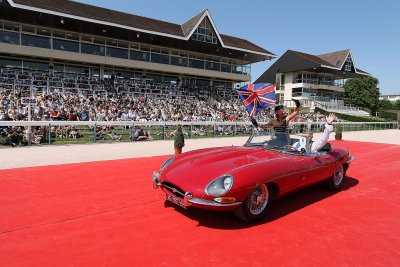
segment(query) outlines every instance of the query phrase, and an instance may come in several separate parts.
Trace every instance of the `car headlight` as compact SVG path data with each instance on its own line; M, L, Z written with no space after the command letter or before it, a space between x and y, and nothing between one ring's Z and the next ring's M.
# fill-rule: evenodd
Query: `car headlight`
M160 169L161 172L165 167L166 167L171 164L174 159L174 157L170 157L172 158L167 159L163 164Z
M208 195L215 197L218 197L223 195L230 191L233 185L234 179L233 181L233 176L229 174L226 174L222 176L217 178L207 185L205 191Z

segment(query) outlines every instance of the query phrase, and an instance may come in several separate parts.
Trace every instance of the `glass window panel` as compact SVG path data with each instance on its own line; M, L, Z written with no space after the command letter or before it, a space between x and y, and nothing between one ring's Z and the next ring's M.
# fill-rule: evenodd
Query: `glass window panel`
M235 65L234 68L234 73L242 74L243 72L243 66L239 65Z
M4 43L15 44L19 44L19 33L6 31L0 31L0 42Z
M180 55L179 51L173 50L171 50L171 55L179 56Z
M118 41L116 40L107 40L107 44L111 46L118 46Z
M182 66L187 66L188 60L187 58L186 58L171 56L171 65Z
M199 86L208 86L210 85L210 81L205 79L197 79L196 77L196 85Z
M114 71L116 74L117 78L121 78L128 79L134 78L134 72L130 72L122 70L116 70Z
M147 63L150 59L150 53L139 51L131 50L130 53L130 59L135 60L143 61L147 61Z
M162 54L169 55L169 53L170 55L169 50L165 49L161 49L160 53Z
M42 35L49 36L51 35L51 31L49 29L43 28L38 28L37 30L37 34Z
M23 32L36 33L35 27L24 25L22 25L22 28L21 28Z
M145 51L150 51L150 46L145 45L141 45L140 48L140 50Z
M61 31L53 30L53 37L63 38L64 40L65 36L65 32L63 31Z
M50 38L47 37L35 36L23 34L21 36L21 44L27 46L37 47L44 48L50 48Z
M15 23L10 23L4 22L4 25L3 26L5 30L18 31L19 31L20 27L21 26Z
M107 56L112 57L120 58L124 59L128 59L128 50L117 48L111 47L107 47Z
M92 42L94 38L92 36L82 35L81 38L82 41L88 42Z
M158 83L162 82L162 75L156 74L148 74L147 77L147 79L152 80L155 82L159 82Z
M9 59L5 58L0 58L0 67L5 68L21 68L22 66L22 60Z
M104 46L94 45L85 43L81 43L81 53L96 55L103 56L105 55Z
M220 71L220 64L215 62L207 62L209 61L205 62L206 69L211 70Z
M224 72L231 72L231 65L225 64L221 64L221 71Z
M118 41L118 47L127 48L129 48L129 43L124 41Z
M65 38L71 40L75 40L79 41L79 34L75 33L72 33L68 32L65 34Z
M79 52L79 43L77 42L70 41L57 39L53 39L53 49L57 50L73 52Z
M70 73L84 75L89 72L89 68L88 67L84 67L69 65L65 65L65 73Z
M190 59L189 62L189 67L195 68L204 69L204 61L200 60Z
M161 49L157 47L153 48L151 48L151 52L154 53L160 53Z
M131 49L135 49L138 50L141 48L139 48L139 44L131 44Z
M38 62L32 61L28 61L24 60L23 62L23 66L24 70L44 71L48 72L47 71L49 70L49 66L48 63Z
M163 64L169 64L169 57L168 55L156 54L152 53L151 56L151 62Z
M64 64L54 64L54 72L64 73L64 66L65 68Z
M106 40L105 38L97 37L92 37L92 42L98 44L103 44L101 45L105 44Z
M178 78L178 76L166 76L166 74L163 78L164 83L176 83L176 82Z

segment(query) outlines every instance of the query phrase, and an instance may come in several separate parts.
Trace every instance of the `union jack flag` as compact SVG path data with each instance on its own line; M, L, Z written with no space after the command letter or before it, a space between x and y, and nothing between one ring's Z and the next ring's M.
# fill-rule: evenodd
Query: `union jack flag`
M242 100L246 108L246 109L250 116L255 116L258 112L275 104L276 100L275 90L275 86L273 84L263 83L259 83L257 84L249 84L242 87L237 91L241 100Z

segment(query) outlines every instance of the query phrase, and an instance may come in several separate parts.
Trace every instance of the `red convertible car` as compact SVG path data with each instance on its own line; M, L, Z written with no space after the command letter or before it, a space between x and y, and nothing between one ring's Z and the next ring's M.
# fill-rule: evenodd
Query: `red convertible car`
M306 136L283 133L269 134L253 133L243 147L220 147L203 149L187 152L168 159L161 167L159 171L154 171L152 180L154 189L160 188L166 193L166 199L184 208L193 207L204 209L226 211L233 210L238 217L247 222L257 221L265 217L274 199L308 186L324 181L329 189L340 189L350 163L354 158L346 149L335 147L315 153L310 152L310 138ZM300 143L306 144L301 150L297 150L293 145Z

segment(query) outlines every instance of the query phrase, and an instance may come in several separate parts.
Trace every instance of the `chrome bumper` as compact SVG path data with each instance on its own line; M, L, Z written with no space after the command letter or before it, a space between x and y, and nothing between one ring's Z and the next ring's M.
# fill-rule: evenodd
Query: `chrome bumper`
M195 198L190 198L189 201L193 206L193 204L201 206L219 207L221 207L238 206L242 204L242 202L235 202L227 204L223 204L213 201L201 199Z
M190 192L186 192L183 196L180 192L175 192L179 194L183 197L183 202L186 207L189 206L198 206L219 207L223 207L238 206L242 204L242 202L235 202L227 204L222 204L214 201L201 199L197 198L193 198L192 194ZM159 176L159 172L153 172L152 182L154 190L155 189L157 189L162 186L161 182L158 180Z

